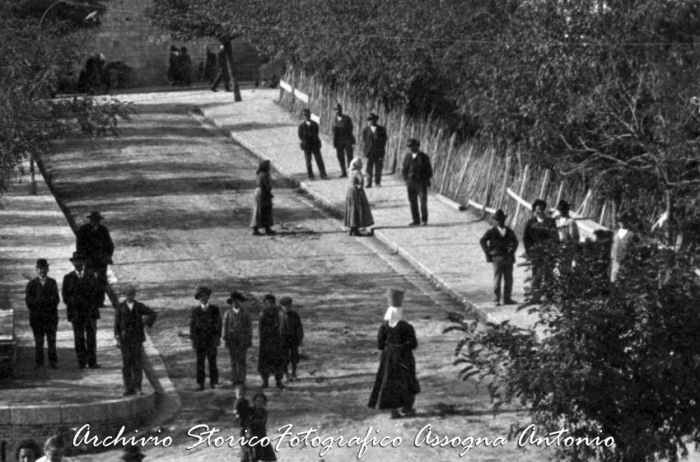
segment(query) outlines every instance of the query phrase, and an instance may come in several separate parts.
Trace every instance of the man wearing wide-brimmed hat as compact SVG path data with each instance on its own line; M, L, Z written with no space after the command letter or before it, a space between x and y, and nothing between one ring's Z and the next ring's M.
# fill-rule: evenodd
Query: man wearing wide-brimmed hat
M246 360L248 348L252 347L252 321L249 312L242 304L245 300L243 294L237 291L233 291L227 301L231 308L225 313L223 321L223 337L224 343L229 352L231 371L231 379L234 386L245 384L247 372L247 362Z
M341 170L341 177L347 177L347 167L353 159L353 148L356 142L353 132L354 130L353 123L349 116L343 114L343 107L339 102L335 107L336 116L334 117L332 129L333 135L333 143Z
M72 323L73 327L75 349L80 369L89 368L98 368L96 353L96 341L97 321L100 317L99 308L102 302L103 294L93 272L87 270L85 266L86 260L84 256L78 252L74 252L71 260L75 270L64 276L62 288L62 297L67 309L67 320Z
M86 258L86 263L87 269L94 272L98 280L102 286L102 298L104 301L104 291L108 291L110 296L110 300L115 307L119 300L108 290L107 271L108 265L112 264L112 260L114 249L114 245L108 229L102 223L103 217L99 211L93 211L87 217L89 222L80 227L76 235L76 250ZM100 306L104 305L101 301Z
M494 274L494 285L495 303L498 307L502 299L505 305L518 304L512 297L513 275L513 269L515 261L515 254L519 243L513 230L505 225L505 221L507 216L500 208L492 217L497 225L487 231L480 240L480 244L485 254L487 262L492 263ZM501 297L501 284L503 280L503 285L502 298Z
M367 166L366 170L367 176L367 181L366 188L372 188L373 177L377 186L381 186L382 173L385 154L385 149L388 138L387 132L385 127L377 124L379 118L375 113L371 113L368 117L369 125L363 129L361 138L363 143L363 152L367 159Z
M212 292L207 286L197 286L194 297L200 303L191 312L189 337L196 355L196 371L197 391L204 390L205 376L205 358L208 362L209 368L210 388L215 388L218 381L217 352L222 333L222 325L219 307L208 303Z
M300 145L305 157L308 179L314 179L313 169L311 159L313 155L316 162L320 177L325 180L327 177L325 166L321 153L321 148L322 144L319 135L319 125L315 121L311 120L311 112L307 107L302 110L303 120L298 128L298 136L300 140Z
M402 301L405 292L397 289L388 289L388 295L389 307L386 312L378 334L378 349L382 351L375 381L368 404L369 408L376 408L384 410L391 410L391 418L398 418L402 416L411 416L415 414L414 404L416 395L421 391L417 378L415 361L413 350L417 348L417 340L414 327L403 319Z
M43 346L45 337L47 342L49 364L51 368L57 369L56 335L58 323L58 306L60 302L57 283L53 278L48 277L49 265L47 259L41 258L36 261L37 277L29 281L26 287L25 296L26 305L29 311L30 324L35 342L35 366L40 367L44 365L44 359Z
M408 226L427 225L428 221L427 190L431 183L433 172L430 159L427 154L419 150L420 144L418 140L411 138L406 145L410 148L410 152L405 155L402 170L402 176L406 183L412 217L412 221ZM420 211L417 203L420 199Z

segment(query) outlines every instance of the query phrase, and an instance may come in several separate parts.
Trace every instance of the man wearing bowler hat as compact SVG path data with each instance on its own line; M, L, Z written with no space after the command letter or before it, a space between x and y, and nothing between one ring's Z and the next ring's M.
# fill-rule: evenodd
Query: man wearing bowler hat
M420 144L418 140L414 139L409 139L407 145L410 149L409 153L405 155L402 170L402 176L406 183L412 216L412 221L409 226L428 225L427 189L431 184L433 172L430 159L427 154L419 150ZM418 200L420 200L420 211L419 213Z
M513 269L515 261L515 254L519 243L513 230L505 225L505 220L508 216L500 209L492 216L497 225L488 230L480 240L480 244L485 254L487 262L492 263L494 274L494 286L495 302L496 306L500 306L501 296L501 283L504 279L502 300L505 305L518 304L512 299Z
M35 364L37 368L44 365L44 359L43 346L45 337L47 342L49 364L51 368L57 369L56 335L58 323L58 307L60 300L56 280L48 277L49 265L47 259L39 258L36 263L37 277L29 281L26 287L26 293L25 302L30 314L30 326L32 330L35 342Z
M311 120L311 111L306 107L302 112L303 121L298 128L298 136L301 142L300 145L304 153L308 178L314 180L314 176L311 159L313 155L316 162L320 177L323 179L327 178L324 162L321 153L321 141L319 137L319 126L315 121Z
M367 159L367 181L366 188L372 188L373 175L377 187L381 186L381 180L385 153L385 149L388 138L387 132L385 127L377 124L379 117L373 113L368 116L369 126L365 127L362 132L362 138L364 154Z
M101 290L93 272L86 270L85 264L86 260L84 256L78 252L74 252L71 261L75 269L64 276L62 288L62 297L67 309L67 319L73 324L74 344L80 370L86 367L95 369L101 367L97 364L96 353L96 323L100 316L99 310Z
M102 288L102 300L104 300L104 291L108 292L110 300L115 308L118 303L118 298L109 290L107 278L107 266L112 263L112 258L114 250L114 245L108 229L102 223L103 217L99 211L93 211L87 217L89 222L80 227L76 235L76 250L86 258L86 265L88 270L94 272ZM104 305L101 301L100 306Z
M196 355L196 371L197 391L204 390L205 374L205 358L209 364L210 388L215 388L218 382L217 351L222 333L222 323L219 308L208 303L212 292L209 288L201 286L196 289L194 298L199 301L199 305L194 308L191 313L189 337Z
M232 382L234 386L240 385L244 385L246 381L247 370L246 357L248 348L252 347L252 321L249 312L242 306L242 302L245 301L245 297L239 291L233 291L227 301L231 308L225 313L223 321L223 337L224 343L229 352L230 360Z
M119 304L116 309L114 326L114 330L117 346L121 351L123 363L122 376L125 390L124 397L136 394L142 394L141 388L143 375L143 350L142 345L145 340L144 323L151 328L157 316L153 310L135 299L137 289L132 285L128 285L125 289L126 300Z
M333 121L333 125L332 129L333 135L333 143L342 173L341 177L347 177L347 167L353 159L353 147L356 142L353 132L354 130L353 123L349 116L343 114L343 110L342 106L339 102L335 107L336 115Z

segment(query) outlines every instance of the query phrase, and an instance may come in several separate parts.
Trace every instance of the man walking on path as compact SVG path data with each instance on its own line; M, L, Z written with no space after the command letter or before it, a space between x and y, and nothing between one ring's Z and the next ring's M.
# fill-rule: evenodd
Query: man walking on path
M47 259L39 258L36 263L36 269L38 276L30 281L26 287L25 302L30 314L30 326L32 330L35 342L35 364L37 368L44 365L44 351L43 346L45 337L47 342L49 364L52 369L57 369L56 335L58 323L58 307L60 300L56 280L48 277L49 265Z
M189 337L196 355L196 372L197 390L201 392L204 388L205 376L205 359L209 362L210 386L213 390L218 382L217 351L222 333L222 323L219 308L208 303L212 292L209 288L203 286L197 288L194 298L199 301L199 305L193 309L191 313Z
M504 225L507 217L500 208L493 216L496 226L488 230L480 240L480 244L485 254L487 262L492 263L494 274L494 286L495 302L496 306L500 306L501 296L501 283L504 279L502 300L505 305L518 304L512 299L513 273L513 269L515 261L515 253L519 244L516 236L512 229Z
M375 113L370 113L367 120L371 123L369 126L364 128L362 132L362 138L364 153L367 159L367 181L366 188L372 188L373 175L377 187L381 186L381 181L386 144L388 140L387 132L385 127L377 124L379 118Z
M230 84L230 72L229 74L227 59L225 50L224 45L221 45L217 56L217 60L219 68L219 71L214 80L211 86L211 91L216 92L219 84L223 80L226 92L231 91Z
M141 389L143 374L143 359L142 345L145 340L144 323L150 328L156 320L157 314L151 309L142 303L135 300L136 290L132 284L125 288L126 300L117 306L115 315L114 332L117 346L121 351L123 363L122 374L125 391L123 396L128 396L136 394L142 395Z
M282 297L279 302L282 307L281 316L281 329L285 367L285 374L290 382L296 381L297 377L296 373L299 360L299 348L302 343L304 334L301 319L297 312L292 309L293 300L289 297ZM291 363L291 375L288 368Z
M269 378L271 374L275 377L277 388L283 389L282 379L284 375L284 368L285 364L281 330L281 315L280 310L273 295L269 294L264 297L263 302L265 307L260 314L259 321L259 340L260 344L259 351L258 370L263 381L262 388L269 388Z
M411 151L405 156L402 171L402 176L406 183L412 218L410 226L427 225L428 221L427 190L431 183L433 172L430 160L427 154L419 150L420 144L418 140L414 139L410 139L407 144ZM420 211L419 213L418 200L420 200Z
M301 142L301 148L304 152L308 178L314 180L314 176L311 159L313 155L316 162L320 177L327 180L327 176L323 159L321 153L321 141L319 135L319 126L315 121L311 120L311 111L307 108L302 110L303 121L298 128L298 136Z
M115 308L118 303L118 299L114 294L108 284L107 275L107 266L113 263L112 259L114 250L114 245L110 235L109 231L101 222L103 218L99 211L94 211L88 216L89 222L80 227L76 236L76 251L86 258L86 262L87 270L94 272L101 287L100 296L102 297L98 306L103 306L105 292L109 294L110 301Z
M102 294L98 282L93 273L85 268L86 258L76 251L70 260L76 269L64 276L62 288L62 298L67 307L67 319L73 324L74 342L79 368L100 368L96 359L96 333L97 329L96 322L100 318L99 309L102 300L98 297Z
M353 132L354 130L353 123L349 116L343 114L343 110L342 106L339 102L335 107L336 115L332 129L333 135L333 143L342 172L341 177L347 177L347 167L353 159L353 147L356 142Z
M232 307L224 314L223 325L223 337L224 343L228 350L230 358L231 374L233 386L244 385L246 381L247 366L246 361L247 349L252 347L252 322L249 313L241 304L246 298L238 291L233 291L227 302Z

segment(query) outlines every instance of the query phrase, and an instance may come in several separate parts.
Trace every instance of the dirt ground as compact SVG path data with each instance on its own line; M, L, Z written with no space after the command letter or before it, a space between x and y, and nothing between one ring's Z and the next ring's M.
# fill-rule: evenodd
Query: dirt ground
M162 99L138 105L139 117L124 125L121 138L93 139L78 138L59 143L57 152L45 160L57 196L79 223L92 209L101 211L116 243L115 268L120 284L137 283L140 299L159 312L159 319L150 334L183 403L179 413L160 428L159 438L172 437L170 446L146 446L147 460L219 461L238 457L239 447L215 447L215 438L194 447L204 426L220 430L214 437L239 435L232 423L233 390L228 383L228 353L220 347L218 364L225 386L215 390L195 392L194 355L186 338L189 309L196 305L192 291L197 284L206 284L214 291L211 302L224 309L230 290L244 291L253 317L258 315L264 293L292 297L305 325L304 351L307 358L299 364L299 379L283 391L270 391L268 435L279 435L286 424L292 433L315 430L307 442L291 447L289 435L279 444L278 461L345 461L354 460L392 462L469 460L476 461L540 461L549 453L531 446L520 449L513 439L494 447L481 444L461 456L462 447L430 447L417 436L429 424L434 435L468 445L467 437L506 438L513 422L522 422L523 414L508 408L493 415L485 390L457 379L457 369L452 363L457 336L444 334L446 312L463 309L374 239L349 238L340 225L273 172L274 212L278 236L252 237L249 222L257 161L244 149L189 114L192 107L164 94ZM420 344L415 353L422 391L416 403L418 413L414 418L390 420L387 415L366 407L378 362L376 333L387 305L384 292L391 286L406 289L405 314L416 330ZM361 456L359 446L341 447L337 439L368 436L400 438L398 447L368 447ZM258 388L256 331L248 357L248 382L252 395ZM114 450L98 455L81 456L78 460L117 461L121 452ZM313 439L335 438L325 455Z

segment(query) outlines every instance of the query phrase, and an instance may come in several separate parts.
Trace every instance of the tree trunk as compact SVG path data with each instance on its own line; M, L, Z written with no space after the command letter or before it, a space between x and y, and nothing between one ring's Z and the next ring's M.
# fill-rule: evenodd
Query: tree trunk
M675 247L676 242L677 230L677 225L674 213L673 200L673 195L671 189L665 189L664 194L665 204L667 216L666 236L667 244L668 246Z
M231 40L227 38L221 41L224 47L224 51L225 51L230 80L232 86L231 87L233 90L234 101L238 102L242 101L239 84L233 73L234 67L233 54Z

